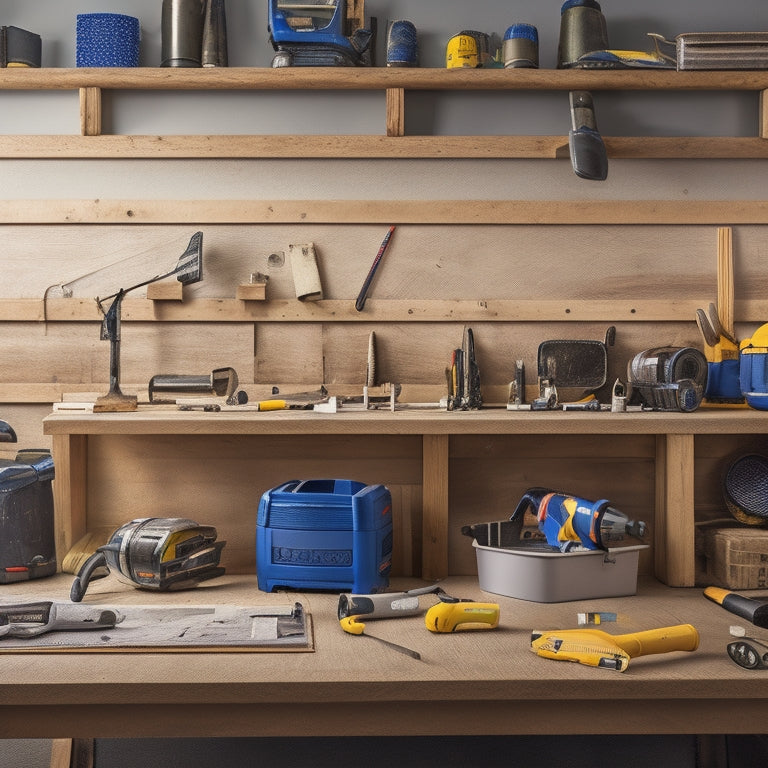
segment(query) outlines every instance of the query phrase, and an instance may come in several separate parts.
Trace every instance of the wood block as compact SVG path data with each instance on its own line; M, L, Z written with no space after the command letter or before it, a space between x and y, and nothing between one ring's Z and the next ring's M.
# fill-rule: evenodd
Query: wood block
M152 283L147 286L147 298L151 300L162 300L183 301L183 284L177 280L172 280L165 280Z
M245 301L263 301L266 297L266 282L260 282L256 283L239 284L236 290L236 298Z

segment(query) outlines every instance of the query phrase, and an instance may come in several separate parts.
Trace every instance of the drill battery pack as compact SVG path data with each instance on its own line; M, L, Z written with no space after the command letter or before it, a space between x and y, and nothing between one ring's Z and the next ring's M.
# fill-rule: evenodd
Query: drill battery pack
M392 556L392 512L390 491L383 485L367 485L358 481L339 479L318 479L287 482L264 493L258 506L256 536L256 557L258 584L261 590L270 592L279 587L300 589L350 591L361 594L381 592L388 587Z
M55 550L54 513L52 486L54 467L50 453L44 450L20 450L16 456L16 460L0 460L0 584L30 580L55 574L57 569Z

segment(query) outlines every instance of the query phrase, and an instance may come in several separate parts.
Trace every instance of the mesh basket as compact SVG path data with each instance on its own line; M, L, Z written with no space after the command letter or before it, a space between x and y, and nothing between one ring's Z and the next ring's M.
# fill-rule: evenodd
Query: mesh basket
M740 522L751 525L768 525L768 458L758 454L748 454L735 459L729 466L725 474L723 485L724 499L730 514Z

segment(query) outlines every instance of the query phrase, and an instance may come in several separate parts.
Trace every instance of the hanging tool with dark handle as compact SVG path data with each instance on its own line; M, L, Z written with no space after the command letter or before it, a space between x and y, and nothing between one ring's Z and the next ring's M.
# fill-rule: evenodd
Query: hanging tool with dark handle
M571 91L569 95L571 115L571 129L569 133L569 146L572 164L575 174L581 178L592 180L606 180L608 172L608 164L606 148L597 127L592 96L588 91Z
M367 294L377 269L388 246L391 238L395 230L396 226L390 226L389 229L382 242L378 252L372 264L356 301L355 307L357 311L362 311L364 307L367 298Z

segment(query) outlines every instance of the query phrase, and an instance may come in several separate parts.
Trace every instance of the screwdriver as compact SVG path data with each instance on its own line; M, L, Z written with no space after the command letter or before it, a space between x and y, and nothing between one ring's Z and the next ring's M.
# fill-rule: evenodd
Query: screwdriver
M356 635L363 636L376 640L393 650L397 651L417 660L421 660L420 654L413 650L386 640L382 638L364 633L365 624L361 622L357 621L358 616L347 616L340 619L340 625L345 632Z

